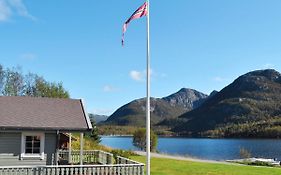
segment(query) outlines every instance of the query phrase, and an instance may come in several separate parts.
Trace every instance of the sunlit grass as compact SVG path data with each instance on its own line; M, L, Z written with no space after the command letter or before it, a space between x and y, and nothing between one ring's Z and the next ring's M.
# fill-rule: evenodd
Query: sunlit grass
M86 150L101 150L109 152L113 149L110 148L105 146L98 143L94 141L89 137L85 137L84 135L84 144L83 149ZM74 136L76 140L74 141L73 139L72 144L72 149L75 150L79 150L80 148L80 134L73 134L73 138Z
M151 163L151 174L154 175L280 175L281 173L281 168L261 167L248 166L231 164L210 163L206 163L186 161L169 159L159 158L152 158ZM145 163L145 157L143 156L133 156L131 158L137 161Z

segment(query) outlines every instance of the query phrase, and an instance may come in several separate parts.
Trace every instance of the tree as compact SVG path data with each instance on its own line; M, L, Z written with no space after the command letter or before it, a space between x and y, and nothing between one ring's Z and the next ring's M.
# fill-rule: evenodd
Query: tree
M0 95L1 95L3 91L4 81L5 76L5 72L2 65L0 63Z
M92 138L92 141L93 139L96 143L100 143L101 141L101 137L99 136L98 129L96 125L96 122L94 121L91 122L92 124L93 129L92 129L90 137Z
M36 90L35 91L35 96L46 97L48 93L48 86L46 80L42 77L36 77L35 81L35 85L34 85Z
M40 78L38 77L39 76L33 73L28 73L25 77L25 84L24 95L27 96L37 96L36 93L36 79Z
M21 72L20 68L14 68L10 69L7 69L5 72L5 82L3 91L3 95L8 96L22 96L24 91L24 78Z
M50 97L65 98L69 98L69 94L63 87L62 83L50 83L46 81L43 77L37 77L35 81L35 90L36 88L35 96L46 97Z
M141 150L145 150L146 148L146 129L142 128L135 131L135 133L133 135L133 145L141 149ZM158 139L157 135L152 131L150 133L150 138L151 136L150 141L151 149L152 151L156 151L156 150Z
M0 95L11 96L26 96L43 97L64 98L69 98L69 93L64 88L62 83L49 82L44 79L44 78L33 73L29 73L26 75L22 74L21 69L20 67L9 69L10 68L4 69L0 63Z
M49 84L50 88L49 87L50 93L50 97L66 98L69 98L69 94L63 87L63 86L62 82L56 83L52 82L54 83Z

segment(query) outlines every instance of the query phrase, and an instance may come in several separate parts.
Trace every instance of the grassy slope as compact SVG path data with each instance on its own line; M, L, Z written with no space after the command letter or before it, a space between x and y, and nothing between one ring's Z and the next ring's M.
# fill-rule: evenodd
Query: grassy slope
M259 167L248 166L238 165L231 165L212 163L202 163L186 161L172 160L170 159L152 158L151 165L151 174L154 175L280 175L281 173L281 168ZM145 161L145 157L141 156L135 156L131 158L133 159L144 163Z
M103 145L99 144L95 142L89 137L84 136L84 150L101 150L105 151L110 152L112 149ZM75 142L73 139L72 144L72 149L75 150L80 150L80 134L78 133L74 133L73 136L76 140Z

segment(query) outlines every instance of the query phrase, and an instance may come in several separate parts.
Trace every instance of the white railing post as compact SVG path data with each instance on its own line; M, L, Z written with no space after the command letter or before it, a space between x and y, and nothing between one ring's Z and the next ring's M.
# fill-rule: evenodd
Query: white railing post
M69 133L69 140L68 153L68 163L71 164L72 162L72 153L71 155L72 147L72 135L73 134Z
M80 165L83 165L83 154L84 140L84 134L82 131L80 134Z

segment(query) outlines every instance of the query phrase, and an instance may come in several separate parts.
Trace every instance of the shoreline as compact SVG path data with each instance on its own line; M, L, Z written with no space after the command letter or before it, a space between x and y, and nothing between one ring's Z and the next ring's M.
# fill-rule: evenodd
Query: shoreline
M162 135L158 135L158 138L174 138L191 139L210 139L214 140L218 139L233 140L281 140L281 136L280 138L270 138L254 137L195 137L179 136L170 136ZM98 136L105 137L133 137L133 135L100 135Z
M195 158L182 156L172 155L160 153L152 153L151 151L151 157L160 158L172 159L176 160L180 160L196 162L207 163L213 163L224 164L239 165L241 164L227 162L225 161L210 160ZM146 152L142 151L132 151L135 153L142 156L146 156Z

